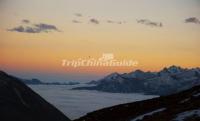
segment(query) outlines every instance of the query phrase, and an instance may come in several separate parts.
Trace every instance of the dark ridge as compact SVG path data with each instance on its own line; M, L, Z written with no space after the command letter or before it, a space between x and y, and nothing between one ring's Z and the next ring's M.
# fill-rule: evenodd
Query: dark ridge
M196 86L188 90L178 93L166 96L162 96L160 97L142 101L139 101L131 103L123 104L99 110L89 113L87 115L73 121L130 121L136 118L137 117L148 113L159 109L165 109L161 111L144 117L140 120L138 121L171 121L177 117L177 115L183 112L188 111L194 110L196 109L200 111L200 86ZM192 115L183 121L200 121L200 116L196 115Z
M9 75L2 71L0 71L0 121L70 121L70 119L68 118L61 112L52 105L43 99L43 98L33 91L27 86L17 78Z

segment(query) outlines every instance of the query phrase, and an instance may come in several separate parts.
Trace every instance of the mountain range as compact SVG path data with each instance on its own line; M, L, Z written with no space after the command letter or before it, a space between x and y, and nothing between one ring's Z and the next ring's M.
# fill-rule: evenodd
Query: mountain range
M87 84L96 84L95 86L81 87L77 87L72 89L79 90L95 90L107 92L118 93L140 93L158 95L166 95L184 90L200 84L200 68L191 68L193 69L182 68L174 65L167 68L163 68L163 69L157 72L145 72L140 70L136 70L132 72L128 73L120 74L115 72L99 80L90 82Z
M200 121L200 86L195 86L191 88L180 92L175 94L171 94L166 96L162 96L155 98L147 100L140 101L118 105L102 109L90 113L73 121ZM21 80L13 76L9 75L2 71L0 71L0 121L70 121L70 119L52 105L45 100L31 89Z

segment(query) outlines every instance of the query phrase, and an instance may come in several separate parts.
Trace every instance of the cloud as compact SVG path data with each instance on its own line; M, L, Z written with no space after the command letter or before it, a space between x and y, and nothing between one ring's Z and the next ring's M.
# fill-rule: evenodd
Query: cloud
M11 31L19 32L32 33L39 33L39 30L34 28L28 27L19 26L11 29L8 30Z
M31 22L30 21L26 19L23 19L22 22L23 23L27 24Z
M112 24L125 24L127 22L123 21L119 21L107 20L107 23Z
M11 31L24 32L25 30L26 29L22 26L17 26L19 27L15 27L11 29L8 29L8 31Z
M74 15L78 17L82 17L83 15L80 13L75 13Z
M190 17L190 18L185 19L185 23L191 23L200 24L200 20L198 18L194 17Z
M34 24L35 28L36 28L41 32L56 31L60 32L59 31L58 28L54 25L53 25L42 23L39 24L35 24L35 26Z
M72 20L73 23L83 23L80 21L76 20Z
M92 18L91 20L90 18L90 22L94 24L99 24L100 22L96 19Z
M47 32L55 31L60 32L60 30L54 25L47 24L43 23L35 24L31 24L29 20L23 20L21 21L27 25L23 26L25 25L20 25L11 29L8 29L8 31L15 32L30 33L40 33L44 32L49 33Z
M120 21L118 22L116 23L118 24L122 24L122 22Z
M107 20L107 23L111 23L111 24L115 23L115 22L111 20Z
M119 21L115 23L119 24L125 24L127 22L125 21Z
M139 19L138 21L137 19L137 23L143 24L148 26L155 27L163 27L163 24L160 22L155 22L145 19Z

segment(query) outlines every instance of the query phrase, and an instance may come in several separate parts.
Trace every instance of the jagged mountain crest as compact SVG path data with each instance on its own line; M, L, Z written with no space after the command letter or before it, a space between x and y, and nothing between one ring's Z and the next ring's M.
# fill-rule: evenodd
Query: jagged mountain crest
M179 66L171 65L173 66L168 67L164 67L163 69L158 72L156 72L160 75L165 75L166 76L167 75L176 74L186 71L187 69L182 68Z
M105 77L104 79L115 79L120 76L120 74L116 72L112 73Z
M168 75L180 73L184 71L189 70L187 69L182 68L179 66L171 65L173 66L165 67L161 70L157 72L153 72L149 71L145 72L139 69L136 70L128 73L120 74L116 72L112 73L107 76L106 76L102 79L99 80L107 80L105 79L110 80L117 79L118 77L133 78L137 78L142 79L154 77L156 74L161 75ZM197 70L199 70L198 67Z
M135 93L155 94L156 95L165 95L181 91L192 87L198 85L200 85L200 69L198 68L186 69L188 68L181 68L180 66L176 66L172 66L166 67L161 70L157 72L145 72L140 70L136 70L132 72L128 73L121 74L117 73L113 73L99 80L96 86L92 87L85 87L75 88L78 89L89 89L103 91L110 92Z

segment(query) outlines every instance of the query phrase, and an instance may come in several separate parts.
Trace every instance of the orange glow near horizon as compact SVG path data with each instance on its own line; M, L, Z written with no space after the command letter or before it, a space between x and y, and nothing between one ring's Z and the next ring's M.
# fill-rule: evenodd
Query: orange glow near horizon
M0 70L15 70L15 72L25 71L47 73L53 72L63 74L72 74L73 76L77 74L96 75L105 75L112 72L127 73L139 69L146 71L158 71L165 67L176 65L185 68L189 68L200 67L200 24L190 23L184 23L185 18L194 17L200 19L199 15L200 11L199 7L200 3L195 0L188 1L184 3L177 0L162 1L158 0L151 2L148 0L140 0L132 1L128 0L122 1L116 1L114 6L112 0L85 0L84 2L80 0L75 1L71 0L60 0L59 2L54 0L25 0L17 1L8 0L4 1L0 1L0 16L1 20L0 27ZM114 53L115 59L122 60L136 60L140 63L135 67L80 67L76 68L70 67L62 67L62 60L65 59L71 60L81 58L86 59L90 57L97 59L102 56L102 53ZM20 32L20 30L10 31L8 30L11 29L22 26L33 26L40 23L44 23L48 25L54 25L59 31L31 33L32 32ZM161 22L164 27L154 27L143 24L137 23L137 19L147 19L154 22ZM100 23L98 24L92 23L89 19L95 19ZM83 16L76 16L75 13L79 13ZM27 23L22 23L24 19L28 20ZM108 23L107 20L112 20L113 23ZM73 20L80 22L75 24Z

